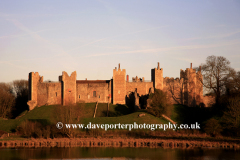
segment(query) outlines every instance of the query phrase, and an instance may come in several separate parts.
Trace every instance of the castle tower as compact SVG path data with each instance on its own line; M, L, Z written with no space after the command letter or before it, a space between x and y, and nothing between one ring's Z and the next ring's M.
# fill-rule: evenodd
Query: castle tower
M194 107L196 106L196 70L192 68L192 64L191 62L191 67L189 71L190 72L189 75L189 106Z
M71 103L76 103L76 71L72 72L71 76L68 75L67 72L63 71L62 73L62 77L59 79L62 80L62 104L64 105L73 104Z
M201 72L201 66L199 66L199 70L196 75L196 105L201 105L199 104L203 103L203 83L202 85L203 78Z
M158 64L157 68L152 69L151 72L151 81L153 82L153 86L156 90L157 89L163 90L163 70L164 69L160 68L159 61Z
M43 82L43 76L41 77L38 72L31 72L29 73L28 82L29 89L28 92L29 90L28 96L28 100L29 110L32 110L36 105L37 107L38 93L38 84L42 82Z
M190 65L190 68L186 68L186 70L185 71L181 70L180 74L180 78L184 78L184 105L195 107L196 105L196 70L194 69L192 69L192 62Z
M184 102L181 104L188 105L188 79L189 69L188 67L185 71L181 69L180 72L180 79L183 80L183 89L182 94L183 92L183 98L182 102Z
M121 70L120 67L120 63L118 69L117 68L113 69L113 104L125 104L126 88L126 71L125 69Z

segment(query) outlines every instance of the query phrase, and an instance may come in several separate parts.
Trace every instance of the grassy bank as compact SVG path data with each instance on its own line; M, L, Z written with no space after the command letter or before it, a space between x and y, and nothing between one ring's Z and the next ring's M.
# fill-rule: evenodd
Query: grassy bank
M80 117L78 122L76 123L82 123L86 124L90 122L98 124L118 124L116 123L129 124L135 122L139 124L148 123L148 124L155 123L163 124L164 123L168 123L168 121L167 120L155 117L143 111L144 112L136 112L132 113L131 109L129 108L125 105L116 105L110 104L109 106L109 110L108 117L106 117L107 115L107 104L101 103L99 103L96 115L96 118L93 118L94 111L95 107L95 103L87 103L83 105L79 105L81 112L79 116ZM24 112L19 118L6 120L0 119L0 130L8 132L14 132L19 125L23 122L27 120L35 122L39 122L44 125L48 125L55 124L57 123L56 118L57 114L56 110L57 110L62 106L57 106L52 105L48 106L44 106L38 107L28 112ZM145 116L140 118L138 115L142 113L146 114L145 115Z

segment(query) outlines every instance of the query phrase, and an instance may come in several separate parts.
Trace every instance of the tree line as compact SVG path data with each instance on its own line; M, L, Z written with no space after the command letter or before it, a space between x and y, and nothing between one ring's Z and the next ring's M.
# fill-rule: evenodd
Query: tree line
M24 111L29 109L28 108L27 104L28 98L28 81L26 80L14 80L13 82L9 83L0 83L0 117L5 118L15 118Z
M233 69L230 65L230 61L224 57L220 56L210 56L206 58L206 62L201 64L201 67L197 67L195 71L201 71L203 78L199 77L200 81L203 85L205 96L209 96L210 95L215 97L215 103L209 108L198 106L194 108L188 107L177 107L175 112L178 112L179 118L178 120L184 123L189 123L200 122L202 127L202 131L203 131L214 136L220 135L220 134L228 136L240 136L240 72ZM162 114L171 115L171 109L167 94L160 90L156 90L154 94L150 95L149 97L151 101L149 112L154 115L160 117Z
M188 107L178 107L178 113L180 116L182 123L193 123L197 122L201 123L202 129L205 132L215 136L220 134L230 136L240 136L240 72L233 69L230 65L230 61L224 57L220 56L208 56L205 63L201 64L201 67L194 68L198 71L199 69L204 77L200 80L203 85L206 95L211 95L215 97L215 102L212 107L206 108L201 108L201 106L186 108ZM24 80L16 80L10 83L0 83L0 117L5 118L15 118L24 111L28 109L27 103L28 99L28 81ZM171 115L170 105L166 94L162 91L156 91L155 94L150 95L149 97L151 100L151 108L148 109L148 111L156 116L160 117L162 114Z

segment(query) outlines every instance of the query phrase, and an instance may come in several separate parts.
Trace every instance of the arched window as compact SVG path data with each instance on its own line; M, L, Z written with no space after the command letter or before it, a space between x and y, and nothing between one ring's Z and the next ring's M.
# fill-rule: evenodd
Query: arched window
M96 91L93 91L93 97L96 97Z

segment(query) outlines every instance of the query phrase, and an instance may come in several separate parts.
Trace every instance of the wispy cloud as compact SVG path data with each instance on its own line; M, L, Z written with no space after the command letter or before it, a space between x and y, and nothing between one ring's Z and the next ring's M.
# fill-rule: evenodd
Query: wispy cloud
M175 57L171 57L178 60L185 61L190 63L197 64L197 62L195 60L188 58Z
M144 30L140 30L132 32L127 33L114 36L104 38L93 41L77 47L70 50L67 52L71 52L71 51L79 49L79 48L87 46L95 43L109 39L117 38L118 37L122 37L135 34L143 32L145 32L158 29L166 27L168 27L168 25L163 26L157 27L145 29Z
M103 5L112 15L115 14L116 11L115 11L113 7L111 7L111 5L107 2L103 0L96 0Z
M80 11L76 12L72 12L60 14L51 14L47 13L35 14L16 14L4 13L0 12L0 17L5 18L13 18L13 17L18 19L31 18L46 17L53 17L60 16L58 17L67 16L73 16L80 15L78 14L82 12Z
M198 37L192 38L182 39L185 40L194 40L205 39L209 39L224 38L229 37L240 33L240 29L238 30L237 30L233 32L226 33L222 34L209 36L203 37Z
M11 64L9 63L14 62L29 61L38 60L43 60L47 58L24 58L24 59L10 60L4 61L0 61L0 63L4 63L9 64L7 63Z
M205 45L195 45L181 46L177 46L161 48L146 49L140 50L125 51L117 52L105 53L95 54L84 56L87 57L92 57L107 56L111 55L128 54L144 53L148 53L147 54L159 52L159 53L167 51L180 50L185 50L198 49L213 48L218 47L231 45L240 44L240 41L230 41L232 42L224 43L215 44Z
M17 68L26 69L27 69L27 67L20 65L15 64L10 62L5 61L1 61L3 62L0 62L1 63L13 66Z
M38 34L36 33L38 32L34 32L29 29L21 23L15 19L5 19L8 21L15 25L15 26L23 31L27 34L31 35L35 40L38 40L44 42L49 43L48 41L43 38Z
M73 65L77 65L77 64L72 56L63 50L61 46L55 44L39 35L38 32L34 32L32 31L17 20L15 19L5 19L15 25L18 28L25 32L25 34L26 34L30 35L33 39L38 41L42 44L40 45L44 45L48 47L49 51L56 53L57 54L49 55L48 57L44 57L40 59L38 58L35 60L40 60L54 58L61 56L62 57L66 57L68 58L67 59L71 61L72 62L68 64L64 63L63 62L63 66L66 68L73 69L75 68L70 66ZM66 61L66 58L65 58L64 58L60 60L65 61ZM5 63L9 63L13 61L8 61ZM3 60L2 62L4 63ZM43 31L42 29L41 31ZM70 64L72 65L69 65Z
M103 39L99 39L85 44L77 47L76 48L72 48L72 49L67 52L70 52L76 50L82 47L90 45L104 40L108 38L101 38Z
M29 35L31 35L28 33L24 34L20 34L12 35L0 36L0 39L9 38L21 37ZM52 29L43 29L45 30L40 30L35 32L31 32L32 35L34 33L38 33L51 30Z

